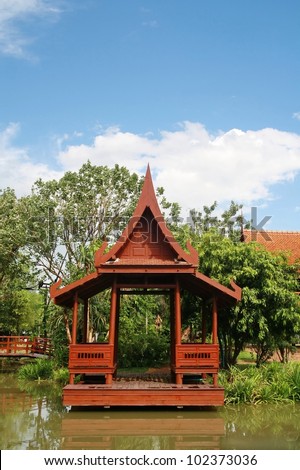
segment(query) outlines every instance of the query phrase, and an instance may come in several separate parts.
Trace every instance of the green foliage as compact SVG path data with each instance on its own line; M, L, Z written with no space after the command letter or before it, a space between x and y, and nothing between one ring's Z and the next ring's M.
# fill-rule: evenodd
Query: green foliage
M81 167L78 172L66 172L59 181L54 180L45 182L40 180L35 183L31 195L26 200L27 227L28 249L37 266L43 270L47 278L62 277L66 280L73 280L94 269L93 260L94 252L109 235L119 236L135 206L139 194L142 181L136 174L132 174L124 167L115 166L111 169L105 166L94 166L89 162Z
M22 330L34 334L36 322L38 324L40 311L39 306L39 301L35 294L25 290L33 283L31 264L31 260L25 250L27 240L26 235L26 218L23 211L23 203L22 199L18 200L12 190L8 189L0 192L0 334L22 334Z
M35 361L25 365L20 368L17 373L18 379L25 380L47 380L53 378L53 362L47 359L36 359Z
M131 333L129 337L125 338L123 334L119 341L118 365L122 368L141 367L153 367L163 365L169 362L170 347L169 340L165 335L158 334L152 331L147 334L144 332L139 332Z
M170 353L169 312L169 307L164 297L156 295L152 296L129 296L123 296L121 308L119 331L119 340L118 363L120 367L158 366L169 362ZM162 326L157 328L156 321L158 314L162 321Z
M251 403L251 404L299 401L300 397L300 364L295 362L285 364L274 362L258 368L253 366L242 368L235 366L231 367L228 371L221 371L219 375L219 384L225 388L225 403L228 404Z
M258 365L262 364L284 341L291 343L292 339L299 330L300 324L300 314L298 297L295 293L297 289L297 267L289 265L285 256L280 254L276 255L269 252L264 248L255 243L240 243L221 236L215 231L204 234L201 238L201 245L199 246L201 271L225 285L229 286L232 278L242 289L242 301L233 309L220 312L219 319L219 338L223 353L225 366L235 364L239 353L243 350L246 344L252 344L255 349Z
M23 214L22 207L22 200L18 200L13 190L8 188L5 190L0 190L0 286L4 278L12 278L13 274L17 275L22 263L25 263L29 260L21 250L24 246L26 242L25 228L26 226L26 219Z
M291 388L291 392L294 400L296 400L300 401L300 363L288 363L290 364L286 365L288 378L287 376L287 379L288 383Z
M55 382L64 386L68 384L69 382L69 370L66 368L61 368L57 369L54 369L53 372L53 379Z
M67 366L68 362L69 352L69 347L68 349L69 342L67 336L64 314L64 310L52 305L49 311L48 331L52 341L53 351L53 359L57 367L62 367ZM66 315L71 315L71 312L66 312Z

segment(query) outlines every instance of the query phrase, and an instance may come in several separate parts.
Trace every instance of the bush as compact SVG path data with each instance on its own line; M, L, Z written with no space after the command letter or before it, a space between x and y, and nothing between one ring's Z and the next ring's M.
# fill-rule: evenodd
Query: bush
M21 367L18 371L17 375L19 379L24 380L45 380L53 378L53 362L47 359L38 359L33 362L25 365Z
M219 384L225 388L225 404L252 403L264 403L277 402L296 401L300 400L300 363L294 363L284 364L275 362L258 368L251 366L242 369L238 367L233 367L226 371L221 371L219 375Z
M61 368L53 371L53 380L56 382L60 384L65 385L69 383L69 370L66 368Z
M118 362L118 366L122 368L158 366L162 365L169 361L169 351L170 349L169 340L165 335L150 331L148 334L134 333L127 337L120 338L119 343Z

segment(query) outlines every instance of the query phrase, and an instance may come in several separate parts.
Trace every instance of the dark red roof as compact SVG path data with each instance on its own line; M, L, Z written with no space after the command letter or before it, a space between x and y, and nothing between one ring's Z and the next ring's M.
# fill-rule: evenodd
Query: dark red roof
M300 232L276 231L268 231L244 230L243 233L244 237L244 241L248 243L252 241L256 242L264 246L268 251L273 252L277 252L281 251L286 253L288 257L290 262L293 263L297 260L300 260Z

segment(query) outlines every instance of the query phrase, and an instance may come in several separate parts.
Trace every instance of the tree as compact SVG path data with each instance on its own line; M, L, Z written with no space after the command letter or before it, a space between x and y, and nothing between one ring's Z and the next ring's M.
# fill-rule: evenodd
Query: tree
M130 174L126 168L116 165L111 169L105 166L94 166L88 162L82 166L78 172L68 172L58 181L54 180L45 182L40 179L34 184L31 195L27 197L25 202L28 224L27 233L29 253L39 269L43 271L45 277L51 281L57 277L62 277L66 280L71 280L90 271L93 267L93 253L99 247L109 234L118 235L131 214L139 193L142 180L135 174Z
M152 366L165 364L169 360L170 352L170 321L169 302L164 295L130 295L130 291L127 295L123 295L121 301L119 333L118 346L118 362L120 367L131 367Z
M26 242L26 218L24 217L22 201L17 199L16 195L12 189L7 189L0 191L0 332L5 335L8 334L20 335L22 331L31 332L35 330L35 326L39 323L40 319L39 298L38 294L33 292L30 294L28 290L33 284L32 272L30 268L30 260L24 249ZM36 302L36 308L30 307Z
M293 338L300 330L300 317L299 298L297 294L298 272L297 266L289 265L287 259L284 254L274 254L269 252L262 246L254 242L250 243L235 242L227 238L222 237L219 233L212 231L203 235L199 247L201 271L225 285L229 286L231 278L243 289L241 302L234 308L220 312L219 325L219 339L223 354L224 365L228 366L236 363L238 355L248 343L253 345L257 353L257 366L265 361L283 342L291 344Z

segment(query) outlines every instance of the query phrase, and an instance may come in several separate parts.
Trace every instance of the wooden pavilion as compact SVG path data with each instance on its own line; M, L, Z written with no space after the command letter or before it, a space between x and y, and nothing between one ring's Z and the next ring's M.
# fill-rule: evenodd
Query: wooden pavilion
M118 241L109 250L105 242L95 254L95 271L68 285L61 287L61 280L51 286L50 295L55 304L73 309L72 340L69 349L69 361L70 383L63 390L63 401L65 405L88 406L216 406L224 404L224 389L218 386L219 350L217 331L218 309L235 303L241 299L241 289L232 281L230 289L211 279L198 271L199 260L197 252L191 245L187 244L188 253L176 242L166 224L156 198L149 166L148 166L141 194L133 215ZM172 380L168 383L135 381L125 382L117 378L117 366L118 332L120 309L120 297L124 295L167 295L170 300L170 368ZM207 307L198 316L202 315L202 343L182 343L181 308L181 296L184 289L201 298ZM109 335L106 343L88 342L89 308L89 299L108 288L111 292ZM79 304L83 304L83 343L77 344ZM187 383L190 375L201 377L201 383ZM74 381L76 374L81 376L80 382ZM211 331L206 332L208 323L212 325ZM212 321L207 322L207 309ZM212 379L205 383L206 376ZM208 333L211 341L207 343Z

